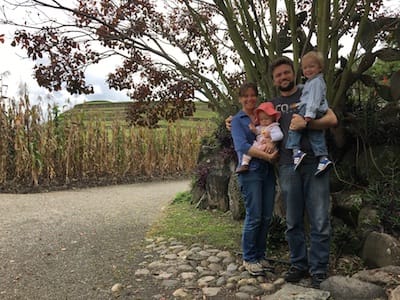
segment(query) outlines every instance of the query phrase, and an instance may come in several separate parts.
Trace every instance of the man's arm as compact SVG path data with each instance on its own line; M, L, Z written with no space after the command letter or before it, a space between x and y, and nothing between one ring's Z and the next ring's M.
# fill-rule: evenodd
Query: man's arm
M318 119L314 119L308 122L308 128L318 130L328 129L329 128L336 127L338 122L337 118L335 114L332 109L328 109L325 115L322 117ZM290 128L292 130L301 130L305 128L307 124L307 123L301 115L295 114L294 114L291 121Z
M231 124L233 116L229 115L231 116L228 116L225 120L225 125L227 129L227 130L231 131Z

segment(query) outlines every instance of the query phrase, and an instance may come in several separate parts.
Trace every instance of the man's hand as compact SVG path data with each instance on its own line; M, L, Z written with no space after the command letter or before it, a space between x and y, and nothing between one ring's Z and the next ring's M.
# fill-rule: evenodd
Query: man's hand
M225 123L227 130L231 131L231 121L232 123L233 116L229 116L225 119Z

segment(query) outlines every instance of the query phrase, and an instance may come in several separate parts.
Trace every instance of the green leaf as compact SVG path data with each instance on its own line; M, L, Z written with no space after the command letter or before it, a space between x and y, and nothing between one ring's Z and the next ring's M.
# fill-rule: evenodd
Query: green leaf
M278 53L282 53L284 49L290 46L291 44L291 39L288 33L288 29L286 25L282 30L279 31L278 36Z
M368 52L372 50L376 43L375 37L377 33L377 31L373 22L369 21L367 21L361 29L360 36L360 43L363 48Z
M375 53L372 53L368 52L370 53L365 53L362 58L357 70L357 73L361 74L367 70L372 66L375 61L376 57Z

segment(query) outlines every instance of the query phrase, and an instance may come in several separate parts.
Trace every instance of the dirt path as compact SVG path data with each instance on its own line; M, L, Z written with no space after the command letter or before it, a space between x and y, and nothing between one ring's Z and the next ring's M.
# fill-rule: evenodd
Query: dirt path
M161 211L177 193L189 190L189 180L180 180L116 186L37 194L18 195L0 194L0 299L112 299L110 291L113 284L133 285L132 291L143 289L143 285L133 281L134 266L142 261L140 245L150 224L158 217ZM146 299L146 291L140 291L140 299ZM133 296L128 299L138 299Z

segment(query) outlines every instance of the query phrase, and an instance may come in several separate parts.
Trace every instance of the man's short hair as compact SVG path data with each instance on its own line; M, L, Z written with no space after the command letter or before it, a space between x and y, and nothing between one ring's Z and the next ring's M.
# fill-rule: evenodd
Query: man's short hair
M294 67L293 62L290 58L283 56L281 57L280 57L271 62L270 67L270 69L271 75L275 69L276 68L281 65L289 65L294 73Z

